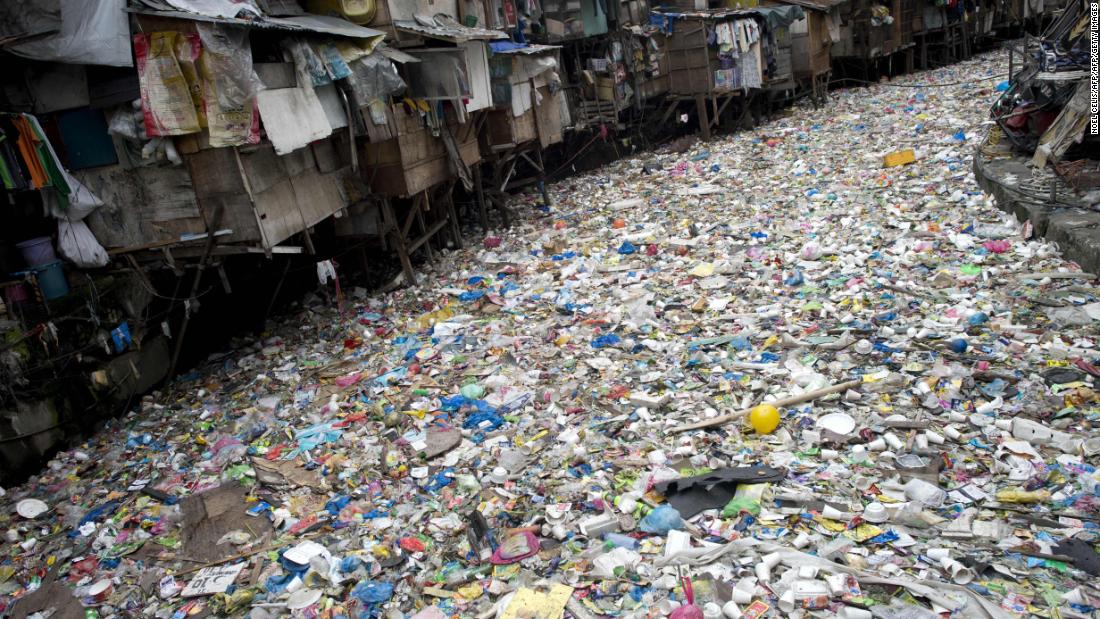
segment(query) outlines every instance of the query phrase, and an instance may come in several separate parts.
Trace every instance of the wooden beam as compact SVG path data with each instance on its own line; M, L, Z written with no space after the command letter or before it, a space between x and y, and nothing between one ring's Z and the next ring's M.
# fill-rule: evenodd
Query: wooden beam
M389 198L383 198L382 206L384 219L393 224L392 226L387 225L388 230L387 234L397 253L400 262L402 266L403 275L407 284L412 285L416 284L415 274L406 244L406 238L401 233L396 224L396 217Z
M707 110L705 95L700 94L695 97L698 118L703 141L711 141L711 128Z
M198 291L206 265L217 239L216 235L209 233L203 256L200 259L186 303L185 315L178 334L167 375L170 378L174 376L193 310L198 311L197 307L193 309L189 306L197 300ZM224 209L223 203L219 201L216 206L211 220L208 224L208 232L216 229L223 215Z
M833 385L801 394L769 402L762 402L779 408L812 401L826 396L856 388L863 383L862 378ZM740 419L748 415L752 408L746 408L727 415L675 427L670 430L671 433L678 433L690 430L708 428L723 425Z
M476 188L476 196L479 219L483 234L487 234L489 230L488 210L486 204L481 166L477 165L474 170L474 180Z
M227 295L232 294L232 288L229 281L228 277L224 269L224 265L220 260L216 266L216 268L224 291Z
M430 240L448 223L447 219L440 219L426 228L424 233L419 237L411 242L408 246L408 252L410 253L414 252Z

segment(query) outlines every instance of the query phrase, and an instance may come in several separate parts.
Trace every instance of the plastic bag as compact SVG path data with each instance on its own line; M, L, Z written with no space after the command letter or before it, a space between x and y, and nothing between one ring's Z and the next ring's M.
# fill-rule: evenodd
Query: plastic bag
M662 535L666 534L671 530L679 530L683 528L684 522L679 512L674 508L668 505L661 505L644 517L639 524L639 529L647 533Z
M289 52L294 62L299 87L305 87L309 86L316 87L331 83L332 79L325 67L324 62L313 49L313 48L303 41L294 39L284 42L285 49Z
M216 98L219 108L235 108L240 107L253 100L256 93L265 87L253 71L252 55L247 30L242 28L195 22L203 49L201 60L203 78L207 83L207 97Z
M337 80L348 78L351 74L351 70L335 45L328 43L313 44L316 54L323 59L328 71L332 78Z
M255 102L255 94L264 86L253 71L251 49L244 29L201 23L197 25L203 49L199 62L199 67L211 147L237 146L247 144L258 144L260 140L259 115Z
M146 133L150 136L182 135L201 131L198 115L194 107L187 81L179 65L176 54L177 41L181 34L174 32L156 32L151 34L138 34L134 36L134 51L136 58Z
M257 106L252 102L244 106L233 108L221 108L215 98L211 97L206 100L210 146L217 147L238 146L248 144L258 144L260 140L260 118Z
M49 191L43 192L48 210L55 218L64 219L75 222L83 219L94 210L104 204L101 200L63 167L51 143L47 139L45 143L53 160L57 163L58 168L68 188L68 194L63 196L60 191ZM39 135L46 135L36 117L27 114L28 121L33 124Z
M59 250L62 256L82 268L93 268L102 267L108 264L109 257L105 249L100 245L92 232L84 221L72 221L63 218L58 220Z
M405 92L406 85L390 60L386 57L376 53L351 63L351 74L348 78L348 83L351 87L355 100L360 107L368 106L374 101L385 100L392 96Z
M207 127L207 118L205 108L203 86L199 75L198 64L202 51L202 45L198 34L192 33L181 33L176 38L174 50L178 64L186 82L191 98L192 105L196 112L200 127Z
M117 107L110 115L108 129L108 133L130 141L140 142L149 139L145 132L143 123L139 121L143 118L143 114L135 117L135 113L128 105Z
M51 190L43 191L42 196L49 213L57 219L63 219L74 222L82 220L104 203L85 186L73 177L66 171L62 169L62 173L65 178L70 189L69 195L63 199L59 192Z

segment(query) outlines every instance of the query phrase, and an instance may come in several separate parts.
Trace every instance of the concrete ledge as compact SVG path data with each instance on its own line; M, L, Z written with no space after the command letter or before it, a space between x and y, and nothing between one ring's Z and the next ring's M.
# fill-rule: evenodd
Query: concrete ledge
M987 193L995 198L998 208L1012 214L1020 221L1031 221L1034 234L1057 244L1066 258L1077 263L1086 271L1095 272L1100 268L1100 212L1081 208L1073 196L1059 195L1057 203L1051 203L1048 197L1029 193L1005 182L1007 176L1014 175L1019 179L1031 178L1031 170L1026 159L1019 157L991 159L977 152L973 160L973 171L978 185Z

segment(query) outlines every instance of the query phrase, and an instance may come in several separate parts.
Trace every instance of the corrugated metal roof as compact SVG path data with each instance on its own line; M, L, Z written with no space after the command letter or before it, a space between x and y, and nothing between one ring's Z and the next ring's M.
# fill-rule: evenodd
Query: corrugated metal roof
M749 16L752 14L750 10L744 9L717 8L715 9L683 9L664 7L654 7L651 12L664 15L691 17L713 19L719 19L742 16Z
M779 3L800 6L807 9L828 12L831 8L839 5L847 0L773 0Z
M801 6L793 2L788 3L741 9L731 9L725 8L698 10L691 10L671 9L664 7L653 9L652 13L674 18L689 18L720 21L735 18L743 18L754 17L762 19L769 28L785 27L794 21L804 18L804 12Z
M511 55L532 55L561 49L562 46L537 44L530 44L524 47L501 50L494 49L492 54Z
M418 17L416 21L410 20L395 20L393 24L397 30L431 38L455 42L463 42L473 40L493 40L507 38L506 34L502 31L479 28L473 28L460 24L447 16L442 15L431 18Z
M357 25L341 18L309 14L289 17L268 17L249 19L218 17L171 9L146 8L134 6L125 10L132 13L180 19L237 25L249 28L277 30L296 32L308 32L363 39L383 39L385 32ZM157 5L151 0L142 0L149 7Z
M421 62L421 59L398 49L382 45L377 50L377 52L394 62L403 63L410 63Z

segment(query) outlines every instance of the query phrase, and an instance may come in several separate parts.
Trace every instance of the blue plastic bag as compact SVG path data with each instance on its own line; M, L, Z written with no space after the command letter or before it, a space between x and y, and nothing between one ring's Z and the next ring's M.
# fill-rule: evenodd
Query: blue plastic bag
M392 597L394 586L389 583L373 581L362 581L354 587L350 593L350 597L355 599L363 605L363 611L358 615L360 619L370 619L379 615L381 605Z
M671 530L681 530L685 523L677 510L669 505L660 505L643 518L638 527L644 532L654 534L665 535Z
M595 338L591 343L591 347L595 349L600 349L616 345L621 342L621 338L615 334L607 334Z

